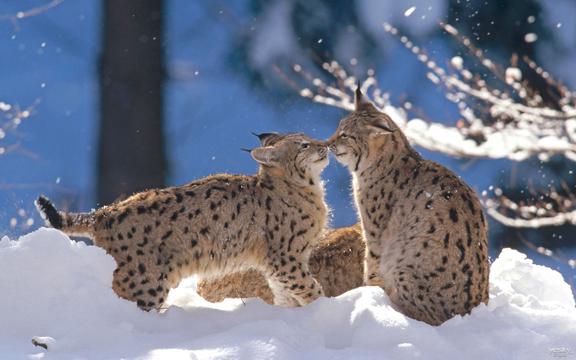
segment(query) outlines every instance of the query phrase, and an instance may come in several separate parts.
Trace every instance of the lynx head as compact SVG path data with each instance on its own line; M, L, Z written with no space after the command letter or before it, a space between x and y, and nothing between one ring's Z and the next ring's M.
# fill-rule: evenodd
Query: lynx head
M370 160L379 148L378 144L382 143L392 133L396 131L397 127L389 116L381 112L369 101L365 99L359 87L357 88L355 96L355 110L341 121L335 133L328 141L330 151L335 155L337 160L342 164L348 167L351 172L356 172L370 164Z
M251 150L252 157L261 165L261 169L275 175L285 177L292 181L304 186L314 185L319 183L321 173L328 163L328 152L327 145L323 142L312 139L305 135L300 133L288 134L267 133L257 135L260 139L262 146Z
M258 138L260 142L261 146L270 146L274 145L277 141L285 137L286 136L276 132L264 133L257 134L257 133L252 132L252 134Z

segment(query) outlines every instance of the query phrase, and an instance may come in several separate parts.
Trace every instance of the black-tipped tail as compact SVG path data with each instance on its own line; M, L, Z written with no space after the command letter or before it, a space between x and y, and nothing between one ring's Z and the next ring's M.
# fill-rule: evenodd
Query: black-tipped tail
M42 217L53 227L57 229L62 229L63 225L63 220L62 216L56 209L52 203L46 196L40 195L36 201L36 205Z
M79 213L59 212L48 198L42 195L35 202L39 212L46 222L49 225L71 236L79 236L93 238L95 230L95 222L94 213Z

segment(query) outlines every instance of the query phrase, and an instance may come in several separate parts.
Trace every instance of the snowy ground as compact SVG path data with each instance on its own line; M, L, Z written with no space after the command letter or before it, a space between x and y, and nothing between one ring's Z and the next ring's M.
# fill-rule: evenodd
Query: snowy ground
M576 358L576 307L570 288L556 271L534 264L522 254L506 249L493 264L490 281L490 305L477 307L470 316L455 318L439 327L433 327L407 318L392 309L386 296L379 288L368 287L356 289L336 298L318 300L305 308L285 309L270 306L258 300L241 301L227 300L220 304L209 304L197 296L192 281L186 281L170 295L170 308L162 314L142 312L132 303L117 298L110 287L114 261L100 249L70 240L60 232L48 229L41 229L14 241L4 237L0 243L0 359L210 359L215 358L238 359L322 359L368 359L535 359ZM32 345L33 338L48 345L48 350Z

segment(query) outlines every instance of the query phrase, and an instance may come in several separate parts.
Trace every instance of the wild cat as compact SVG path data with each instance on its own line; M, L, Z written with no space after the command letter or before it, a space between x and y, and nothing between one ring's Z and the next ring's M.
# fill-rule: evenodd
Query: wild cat
M365 248L359 224L350 227L335 229L328 232L314 245L309 261L309 267L313 276L322 286L325 296L331 297L340 295L350 290L363 285L363 267ZM268 303L273 304L273 295L263 275L254 269L242 272L228 274L222 277L203 280L198 283L197 291L205 299L212 302L218 302L228 298L245 298L258 297Z
M356 110L341 121L335 133L329 141L329 147L339 162L348 167L352 175L354 198L359 214L366 243L365 274L365 284L382 286L391 300L402 312L411 317L437 326L457 314L466 314L475 306L488 300L488 287L489 265L487 250L487 224L479 201L473 190L451 171L434 162L423 159L411 146L403 133L386 114L382 113L366 100L358 88L356 92Z
M363 260L365 248L359 224L353 226L329 231L316 241L310 257L309 266L313 276L321 285L326 296L337 296L356 287L362 286L363 280ZM246 271L228 274L199 281L197 288L198 293L207 300L213 302L218 302L228 298L245 298L258 297L268 303L273 303L273 295L264 276L259 271L252 269ZM259 138L261 146L272 146L282 137L276 133L264 133L255 135Z
M306 305L323 294L321 286L310 274L308 262L312 248L325 229L328 210L324 200L324 189L320 174L328 164L327 145L301 134L278 135L274 145L259 147L251 150L251 155L261 165L258 173L252 176L214 175L181 186L138 193L125 200L88 213L70 213L58 212L49 200L42 196L37 199L37 207L50 225L70 235L86 235L115 258L117 267L113 275L113 289L120 297L137 302L138 307L146 311L161 308L170 289L178 285L182 278L197 274L203 277L218 276L248 269L256 269L263 273L274 296L274 304L288 307Z

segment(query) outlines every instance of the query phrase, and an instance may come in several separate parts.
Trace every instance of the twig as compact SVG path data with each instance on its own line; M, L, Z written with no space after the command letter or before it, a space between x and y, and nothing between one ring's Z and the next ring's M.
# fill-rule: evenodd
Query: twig
M6 144L6 138L8 133L14 133L17 128L27 119L34 114L36 107L40 102L39 98L31 105L23 110L17 105L13 105L0 101L0 156L16 150L20 148L18 144ZM24 154L34 158L35 154L22 150Z
M47 11L50 9L55 7L61 4L65 0L53 0L48 3L44 5L37 7L32 8L27 10L19 11L13 14L0 14L0 21L9 20L13 22L38 15Z
M484 204L488 212L494 219L507 226L519 228L537 228L549 226L558 226L567 224L576 225L576 203L574 200L574 194L570 192L566 192L558 193L556 189L552 188L549 195L537 194L529 201L518 202L514 201L502 194L502 189L495 189L499 196L485 200Z

